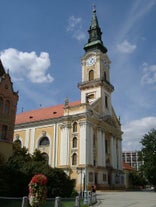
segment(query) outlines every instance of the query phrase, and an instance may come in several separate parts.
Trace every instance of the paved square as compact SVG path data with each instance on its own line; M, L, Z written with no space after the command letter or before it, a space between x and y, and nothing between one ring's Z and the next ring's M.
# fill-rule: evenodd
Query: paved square
M110 191L112 192L107 192L103 191L105 192L97 192L97 198L98 202L96 205L96 206L101 207L156 207L156 192L151 192L153 191L147 192L142 191L140 192L116 192Z

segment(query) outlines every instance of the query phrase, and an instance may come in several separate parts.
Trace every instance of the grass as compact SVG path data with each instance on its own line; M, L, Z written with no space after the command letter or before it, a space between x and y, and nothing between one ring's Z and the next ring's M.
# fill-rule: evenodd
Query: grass
M21 207L22 203L22 199L15 199L17 200L11 199L0 199L0 207ZM68 200L64 201L61 201L61 207L73 207L75 204L75 199L69 201ZM39 207L54 207L55 201L53 200L47 200L45 204Z
M21 207L22 205L22 200L21 198L17 199L12 199L14 198L9 199L5 198L1 199L3 198L0 198L0 207ZM71 207L75 206L75 198L71 199L61 199L61 207ZM54 207L55 201L55 199L47 199L46 203L43 205L39 207ZM83 207L88 207L88 205L84 205L83 202L83 200L81 200L81 202L80 206Z

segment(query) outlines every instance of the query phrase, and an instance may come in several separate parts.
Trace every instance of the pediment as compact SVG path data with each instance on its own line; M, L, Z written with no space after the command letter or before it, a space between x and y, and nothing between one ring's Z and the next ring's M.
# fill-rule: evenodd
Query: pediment
M100 97L99 99L98 99L91 104L90 105L88 112L89 112L89 115L103 122L107 123L107 124L116 128L120 128L121 126L119 118L117 117L113 108L112 106L112 112L111 116L110 114L104 114L102 111L102 102Z
M101 98L100 98L96 100L91 103L90 106L91 109L98 113L101 113L103 111L101 110L102 108Z

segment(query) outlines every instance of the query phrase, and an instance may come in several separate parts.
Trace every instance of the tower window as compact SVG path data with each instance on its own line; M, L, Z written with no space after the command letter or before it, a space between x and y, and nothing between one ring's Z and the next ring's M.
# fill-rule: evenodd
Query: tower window
M77 132L77 122L74 122L73 125L73 132Z
M105 107L108 108L108 98L109 97L105 96Z
M95 98L95 94L89 94L91 95L87 95L86 100L87 104L88 103L92 102Z
M91 70L89 72L89 81L94 80L94 72L95 71Z
M72 165L77 165L77 154L75 152L72 156Z

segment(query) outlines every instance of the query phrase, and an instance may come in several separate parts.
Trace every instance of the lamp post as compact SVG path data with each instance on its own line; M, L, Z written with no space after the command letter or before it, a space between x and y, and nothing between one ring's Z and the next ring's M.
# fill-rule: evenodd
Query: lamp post
M77 173L79 174L80 172L80 191L79 194L81 198L83 196L82 191L82 172L83 168L81 167L77 167Z
M85 186L84 193L84 204L88 204L88 198L87 185L87 168L85 167L84 181L84 186L85 184L84 188Z

